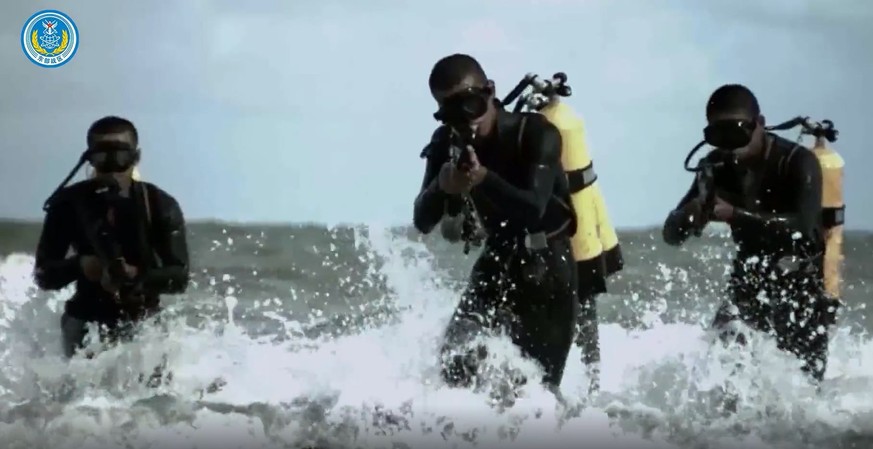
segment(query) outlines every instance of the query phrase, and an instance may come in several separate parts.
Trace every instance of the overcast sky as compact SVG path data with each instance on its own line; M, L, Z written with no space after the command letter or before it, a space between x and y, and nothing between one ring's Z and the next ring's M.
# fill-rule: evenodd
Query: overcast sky
M140 129L144 176L179 198L189 218L216 218L236 221L409 222L425 163L417 157L435 125L426 79L435 60L456 51L477 56L504 95L527 72L567 72L575 95L568 101L585 117L589 132L588 138L611 214L618 227L658 225L688 187L691 177L680 168L687 150L700 139L706 98L719 84L740 82L755 90L767 118L774 123L800 114L833 119L842 133L835 146L847 161L845 189L850 227L873 229L873 208L871 107L873 100L873 0L630 0L526 1L444 0L428 2L372 0L264 0L244 2L230 0L45 2L16 0L0 5L0 134L2 141L0 216L40 219L42 202L73 165L84 146L87 126L102 115L115 114L132 119ZM20 29L36 10L55 7L73 16L82 40L76 58L61 68L45 69L32 64L21 51Z

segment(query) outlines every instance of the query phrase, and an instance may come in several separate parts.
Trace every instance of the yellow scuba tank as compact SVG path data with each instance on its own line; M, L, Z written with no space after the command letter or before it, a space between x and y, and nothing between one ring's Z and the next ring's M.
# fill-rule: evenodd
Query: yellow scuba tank
M600 189L587 146L583 121L572 108L554 97L539 112L557 127L562 137L562 153L561 160L571 188L571 197L577 216L577 231L571 242L575 260L580 263L591 261L606 265L603 275L607 276L621 270L621 258L618 238L615 230L609 219L604 199Z
M558 129L562 139L562 150L561 161L570 187L571 197L577 220L577 230L571 241L574 258L577 263L579 277L580 297L606 292L605 278L623 269L623 259L617 234L609 219L604 199L600 189L586 142L583 122L571 107L561 102L559 97L570 97L572 93L565 73L558 72L550 79L544 79L533 73L528 73L507 95L501 102L504 107L515 102L513 112L536 111L541 114ZM530 87L532 92L524 94Z
M824 282L825 290L833 299L839 299L841 295L843 252L843 225L844 217L843 178L844 160L837 152L827 146L825 136L816 136L813 151L822 167L822 206L824 213L825 231Z
M823 281L826 294L834 300L840 301L841 295L843 252L843 230L845 207L843 196L843 171L845 163L842 157L835 151L827 146L827 142L836 142L839 133L831 120L813 121L806 117L800 116L778 125L767 127L767 131L784 131L800 126L801 132L798 142L799 146L803 135L812 135L815 141L812 151L820 165L822 173L822 223L824 231Z

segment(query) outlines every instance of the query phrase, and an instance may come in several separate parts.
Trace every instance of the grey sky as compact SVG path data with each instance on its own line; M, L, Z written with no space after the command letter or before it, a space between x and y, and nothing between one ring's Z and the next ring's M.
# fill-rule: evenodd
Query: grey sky
M189 217L247 221L352 221L409 222L424 165L417 155L433 130L433 104L426 85L430 67L440 56L459 51L478 57L503 94L526 72L567 72L575 94L569 101L582 114L610 212L619 227L659 224L691 182L681 166L686 151L700 139L706 97L720 84L739 81L754 89L771 123L800 114L835 120L842 136L834 146L847 159L846 182L849 227L873 229L873 187L866 172L873 164L870 117L873 100L873 1L867 0L610 0L594 1L449 0L426 2L374 0L277 1L242 2L229 0L129 1L65 2L61 9L76 21L82 42L73 61L58 69L43 69L26 60L19 43L21 26L33 12L59 4L40 1L6 1L0 7L0 134L3 138L0 166L0 217L40 218L42 202L77 160L88 124L102 115L119 114L137 123L144 151L143 174L178 197Z

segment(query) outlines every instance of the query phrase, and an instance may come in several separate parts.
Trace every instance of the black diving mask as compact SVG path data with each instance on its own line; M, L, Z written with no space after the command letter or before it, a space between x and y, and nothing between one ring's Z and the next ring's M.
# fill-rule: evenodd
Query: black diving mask
M434 115L435 119L449 125L466 125L475 120L483 116L487 111L492 92L491 87L472 87L456 93L444 99L440 108Z
M720 120L710 123L704 130L704 139L706 143L716 148L727 150L734 150L746 147L750 144L754 132L757 128L758 124L755 120L742 120L731 119L727 120Z
M124 142L112 141L102 141L96 143L86 150L82 157L98 172L103 173L118 173L126 171L136 164L139 158L139 150Z

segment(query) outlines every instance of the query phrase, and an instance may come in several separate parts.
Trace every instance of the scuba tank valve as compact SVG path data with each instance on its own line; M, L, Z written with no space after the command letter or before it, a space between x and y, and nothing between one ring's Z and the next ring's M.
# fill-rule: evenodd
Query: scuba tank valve
M513 108L513 112L520 112L526 109L530 111L539 111L550 103L554 97L568 97L572 95L572 89L567 83L567 75L562 72L556 72L551 79L544 79L533 73L527 73L516 86L500 103L505 107L518 100ZM522 95L530 86L532 92Z

